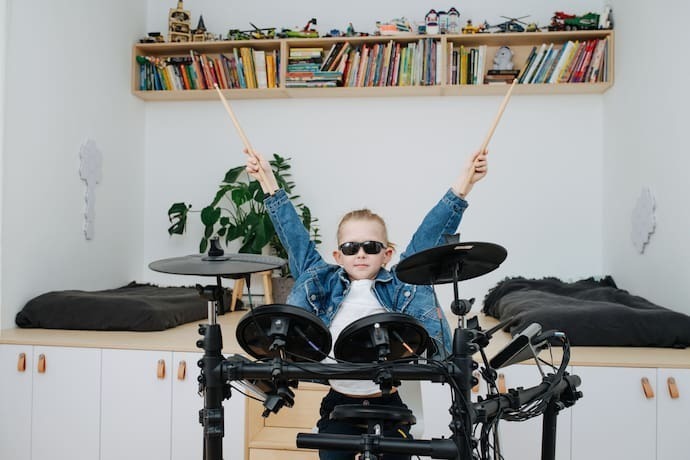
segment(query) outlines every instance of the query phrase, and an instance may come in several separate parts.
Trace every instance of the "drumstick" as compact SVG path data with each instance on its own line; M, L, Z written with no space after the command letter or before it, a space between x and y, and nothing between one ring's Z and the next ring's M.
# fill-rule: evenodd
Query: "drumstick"
M512 92L517 83L518 79L516 77L512 83L504 98L496 116L483 143L479 151L483 153L487 148L491 138L496 128L505 109L510 98Z
M214 86L239 135L244 145L250 156L254 158L258 163L260 179L260 182L268 186L268 181L259 159L240 125L235 115L226 99L220 89L218 85L214 83Z

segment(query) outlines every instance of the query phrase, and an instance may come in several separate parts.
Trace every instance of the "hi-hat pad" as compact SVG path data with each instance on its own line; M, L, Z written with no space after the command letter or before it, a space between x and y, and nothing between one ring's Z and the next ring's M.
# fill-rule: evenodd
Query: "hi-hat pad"
M422 285L442 284L474 278L495 270L506 259L507 251L501 246L496 244L483 242L460 242L434 247L414 254L401 261L397 266L396 273L399 279L409 284Z

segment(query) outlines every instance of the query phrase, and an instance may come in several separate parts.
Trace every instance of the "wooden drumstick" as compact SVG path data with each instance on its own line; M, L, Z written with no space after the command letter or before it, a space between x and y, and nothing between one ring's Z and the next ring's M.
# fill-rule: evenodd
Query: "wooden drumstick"
M250 156L257 160L259 169L260 181L268 187L269 183L260 162L260 160L255 152L229 104L217 84L214 84L214 86L239 135Z
M510 98L512 92L517 83L518 79L516 77L512 83L504 98L496 116L483 143L478 152L484 152L487 148L493 134L496 128L505 109Z

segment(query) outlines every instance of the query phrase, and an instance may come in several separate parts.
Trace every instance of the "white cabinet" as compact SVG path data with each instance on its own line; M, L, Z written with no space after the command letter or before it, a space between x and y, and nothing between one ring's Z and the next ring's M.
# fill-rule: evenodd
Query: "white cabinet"
M656 386L656 369L633 368L576 367L573 372L581 377L583 397L573 406L572 447L572 460L584 460L617 458L629 460L648 460L656 458L656 398L651 394L645 394L644 381L654 393Z
M23 460L80 460L90 460L99 458L100 400L100 350L75 348L4 345L0 347L0 362L3 388L0 392L0 458Z
M688 422L690 411L690 369L658 369L657 374L657 422L656 426L657 444L657 460L684 460L688 458L687 446Z
M499 441L502 457L506 460L518 460L537 459L541 458L542 442L542 431L543 415L523 422L514 422L502 420L499 423ZM499 370L499 379L502 373L506 389L522 387L527 388L542 384L542 377L535 365L520 364L507 367ZM560 411L557 418L556 447L556 460L570 460L571 438L570 434L572 407ZM581 403L577 401L574 407Z
M103 350L101 454L101 460L119 460L125 458L131 460L169 460L171 456L170 432L171 428L171 394L172 352L128 350L107 350Z
M24 345L0 345L0 459L31 460L31 450L26 447L31 445L31 410L33 355L33 347Z

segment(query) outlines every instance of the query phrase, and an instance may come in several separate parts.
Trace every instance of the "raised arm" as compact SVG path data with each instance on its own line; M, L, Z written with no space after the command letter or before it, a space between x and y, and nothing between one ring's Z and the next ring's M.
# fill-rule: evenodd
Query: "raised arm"
M401 260L412 254L437 246L444 243L444 235L456 233L463 214L468 205L465 199L473 187L475 183L484 178L488 172L487 153L477 151L467 158L457 178L453 183L448 191L442 198L427 214L422 221L407 247L401 255Z

